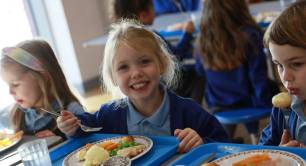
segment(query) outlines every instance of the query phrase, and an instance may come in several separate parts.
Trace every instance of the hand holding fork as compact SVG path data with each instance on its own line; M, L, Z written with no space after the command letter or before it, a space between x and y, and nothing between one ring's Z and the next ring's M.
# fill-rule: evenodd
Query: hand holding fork
M81 124L79 119L72 113L68 111L62 111L62 114L56 113L58 112L51 111L41 108L40 108L41 110L53 115L57 117L57 121L58 127L62 132L69 136L70 136L74 135L76 131L79 127L85 132L93 132L98 131L102 129L102 127L91 127Z

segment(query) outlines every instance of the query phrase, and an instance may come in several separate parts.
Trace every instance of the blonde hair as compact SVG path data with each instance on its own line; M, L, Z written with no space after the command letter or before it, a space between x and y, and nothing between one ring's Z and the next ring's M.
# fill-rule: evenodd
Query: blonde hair
M102 72L103 88L115 98L121 98L125 96L121 91L118 86L115 85L113 75L113 61L116 55L117 51L121 44L125 44L137 50L141 50L146 48L153 52L156 56L159 64L158 65L163 74L162 75L162 79L165 85L169 87L176 85L176 81L178 78L178 65L174 56L170 54L163 40L159 36L152 32L146 29L136 21L134 20L125 19L120 21L119 23L112 24L111 28L105 48L104 53L102 64Z
M266 48L269 48L269 43L271 42L280 45L284 45L288 44L289 45L306 49L306 38L305 40L306 32L306 21L305 23L306 17L306 1L304 0L303 1L299 1L295 3L290 6L279 15L271 24L268 28L264 36L264 44Z
M50 45L46 41L39 39L34 39L32 40L27 40L17 44L16 48L20 48L26 51L39 60L43 67L45 71L36 71L24 65L18 63L9 57L2 54L1 63L1 68L5 68L9 65L16 64L24 71L29 72L30 75L37 80L39 86L43 96L43 107L47 109L52 110L51 104L54 100L57 101L61 109L64 109L66 104L73 101L79 102L79 101L72 92L69 87L63 72ZM17 109L13 111L12 116L14 122L16 126L19 126L21 118L21 109Z

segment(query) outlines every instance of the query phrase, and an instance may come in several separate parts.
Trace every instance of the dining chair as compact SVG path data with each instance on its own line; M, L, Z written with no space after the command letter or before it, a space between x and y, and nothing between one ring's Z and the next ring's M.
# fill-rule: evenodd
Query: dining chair
M234 125L238 124L243 123L255 122L270 116L270 115L272 108L242 108L238 109L232 109L214 113L214 116L218 119L221 124L226 125ZM257 144L257 140L256 133L249 133L250 135L252 145L253 144Z

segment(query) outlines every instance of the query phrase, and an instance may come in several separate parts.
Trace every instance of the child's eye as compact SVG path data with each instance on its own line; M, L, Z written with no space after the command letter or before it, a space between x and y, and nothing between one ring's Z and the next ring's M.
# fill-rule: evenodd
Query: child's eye
M117 71L127 70L128 69L128 65L120 65L119 67L118 65Z
M19 86L21 84L17 83L11 83L10 86L15 88Z
M298 68L304 65L304 63L302 62L293 62L291 65L292 68Z
M149 59L142 59L141 62L141 64L147 64L151 62L151 60Z

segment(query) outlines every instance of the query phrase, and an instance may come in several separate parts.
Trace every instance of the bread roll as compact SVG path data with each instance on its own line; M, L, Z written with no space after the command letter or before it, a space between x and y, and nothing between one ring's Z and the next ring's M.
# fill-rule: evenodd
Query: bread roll
M291 104L292 99L291 98L290 94L287 92L282 92L276 95L272 98L272 103L274 107L282 108L286 108L290 106Z

